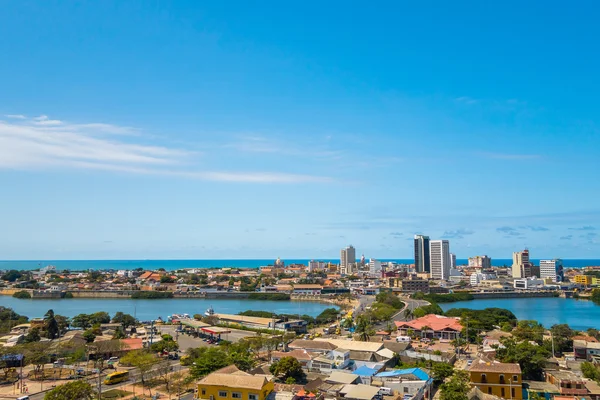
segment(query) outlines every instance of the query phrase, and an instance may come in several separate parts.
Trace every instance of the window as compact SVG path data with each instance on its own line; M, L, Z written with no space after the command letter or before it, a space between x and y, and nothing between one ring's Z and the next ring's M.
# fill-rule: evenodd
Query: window
M235 399L241 399L242 397L241 393L239 392L232 392L232 396L231 397Z
M203 396L206 395L206 390L203 388L202 387L201 393Z
M486 374L481 374L481 381L482 383L486 383L487 382L487 378Z
M513 375L513 377L512 382L514 383L518 383L518 375Z
M499 377L499 382L500 384L504 384L505 382L505 376L502 374L500 374Z
M404 393L408 393L408 387L404 387L403 390Z
M505 397L505 389L503 386L501 389L501 397Z
M487 392L488 390L488 394L492 394L492 388L490 387L489 386Z
M249 394L248 396L248 400L258 400L258 395L254 394Z
M226 397L228 396L227 391L219 391L218 394L219 397Z
M511 394L512 398L513 398L517 397L515 395L516 391L515 393L515 388L511 388Z

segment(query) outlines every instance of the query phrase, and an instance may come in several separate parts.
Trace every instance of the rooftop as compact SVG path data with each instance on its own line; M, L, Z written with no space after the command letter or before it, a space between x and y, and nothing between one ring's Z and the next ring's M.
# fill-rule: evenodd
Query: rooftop
M327 342L335 346L335 348L340 347L352 351L361 351L376 352L384 347L382 342L365 342L349 340L339 339L318 338L313 341L316 342Z
M257 390L261 390L266 382L266 378L263 376L254 376L247 374L241 375L243 374L234 373L236 374L215 372L208 375L197 383L200 385L217 386L222 386L230 388L241 388Z
M429 327L432 331L441 331L447 329L458 331L462 331L462 326L460 323L458 318L441 316L433 314L429 314L411 321L395 321L396 327L405 327L414 329L421 330L425 327Z
M326 382L331 383L337 383L350 384L357 380L357 375L350 373L338 371L335 371L331 373L331 374L327 379L326 377Z
M469 371L472 372L495 372L513 374L521 374L521 369L519 363L503 363L496 361L491 361L477 360L470 366Z

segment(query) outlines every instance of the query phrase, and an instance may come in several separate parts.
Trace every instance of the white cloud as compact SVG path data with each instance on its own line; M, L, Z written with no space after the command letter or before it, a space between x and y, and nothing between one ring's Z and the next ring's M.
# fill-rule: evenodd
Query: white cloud
M331 182L329 178L310 175L274 172L202 171L192 167L193 158L199 154L185 150L164 146L144 144L130 141L134 139L141 140L140 131L134 128L101 123L92 123L76 124L50 119L46 114L32 119L22 118L10 118L18 120L10 122L0 120L0 169L81 169L163 176L168 176L211 181L262 183Z
M26 116L19 114L9 114L4 116L7 118L12 119L26 119Z

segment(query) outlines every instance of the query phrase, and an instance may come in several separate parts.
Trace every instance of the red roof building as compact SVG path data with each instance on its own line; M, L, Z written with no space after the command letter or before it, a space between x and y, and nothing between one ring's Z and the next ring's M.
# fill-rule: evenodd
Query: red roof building
M441 316L433 314L430 314L423 317L410 321L394 321L398 329L399 335L407 335L411 334L425 338L432 338L452 340L458 338L463 328L459 321L459 318Z

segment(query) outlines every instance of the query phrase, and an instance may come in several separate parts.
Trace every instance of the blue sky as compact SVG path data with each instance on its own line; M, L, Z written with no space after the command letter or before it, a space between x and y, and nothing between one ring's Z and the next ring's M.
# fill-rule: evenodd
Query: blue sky
M600 258L599 100L598 5L590 1L567 9L551 2L381 2L288 2L108 1L99 2L39 1L3 2L0 6L0 166L0 259L338 257L340 248L352 242L358 253L377 258L412 257L412 237L416 232L451 239L451 249L460 259L480 253L507 259L513 251L529 246L532 257Z

